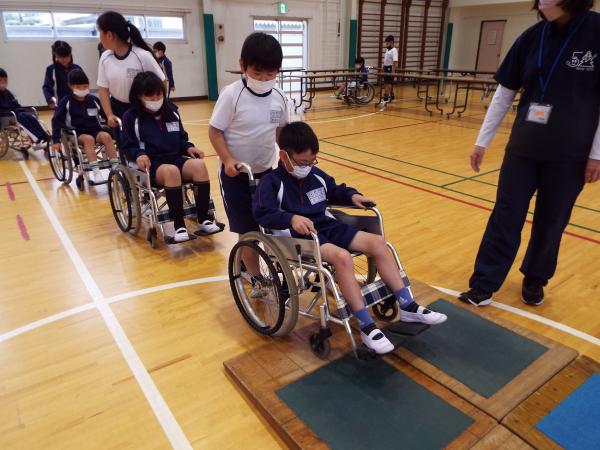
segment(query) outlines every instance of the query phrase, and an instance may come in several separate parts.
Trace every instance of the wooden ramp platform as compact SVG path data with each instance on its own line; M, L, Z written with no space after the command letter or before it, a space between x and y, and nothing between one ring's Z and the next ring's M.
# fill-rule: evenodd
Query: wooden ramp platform
M436 360L423 350L423 346L434 345L435 341L422 339L424 343L418 341L432 330L410 339L406 347L416 348L415 353L403 347L375 363L393 367L399 374L415 383L411 385L417 389L424 389L467 418L470 424L443 447L448 448L467 448L488 449L497 448L526 449L537 445L525 436L531 431L531 424L518 419L519 405L578 357L576 351L517 326L494 318L484 309L472 308L421 283L413 282L416 299L423 305L434 304L449 310L448 326L454 321L464 320L463 314L477 326L491 327L502 337L508 336L517 343L525 342L537 351L530 364L491 395L485 396L458 380L462 375L451 376L436 366ZM291 448L317 448L340 447L318 433L301 418L302 414L286 403L284 392L286 388L316 377L312 387L318 386L319 375L348 358L350 347L346 334L340 327L334 327L331 341L332 351L328 359L322 360L313 355L308 344L308 337L318 328L316 323L298 329L285 339L265 339L265 345L224 362L226 372ZM314 407L328 400L324 393L318 396ZM471 375L478 376L476 365L470 367ZM444 349L427 348L432 355ZM500 421L513 409L513 413L500 425ZM353 402L349 398L347 410L353 409ZM460 344L456 341L447 341L445 345ZM361 365L374 364L369 362L356 362ZM570 365L578 367L582 363L578 362ZM315 419L311 423L319 425L319 421ZM523 424L530 424L526 430Z

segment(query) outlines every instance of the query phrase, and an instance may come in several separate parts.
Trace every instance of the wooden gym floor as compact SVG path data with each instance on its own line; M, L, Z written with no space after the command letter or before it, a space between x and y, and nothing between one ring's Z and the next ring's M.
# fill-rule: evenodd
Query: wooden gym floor
M195 448L278 448L283 445L224 374L222 362L265 342L247 327L233 303L226 276L228 252L236 238L228 232L179 246L151 249L143 238L121 234L113 219L105 186L79 192L75 186L60 186L41 152L35 152L27 162L14 161L12 153L0 162L0 224L4 232L0 251L0 448L163 448L188 442ZM487 154L481 175L472 173L467 160L485 111L476 99L462 119L426 115L411 88L405 88L402 99L382 112L372 106L350 108L324 94L317 97L316 109L303 115L321 138L320 167L375 199L385 219L388 240L396 244L410 277L456 292L466 287L480 239L494 201L498 172L513 116L509 116ZM494 296L498 303L492 314L556 340L600 361L600 331L598 263L600 256L600 183L586 187L579 199L563 241L557 274L548 286L546 303L537 309L521 304L519 264L524 248L502 289ZM214 104L207 102L180 103L184 122L193 142L207 153L213 194L219 214L224 218L216 173L218 163L207 137L207 124ZM526 242L532 225L525 225L522 236ZM42 117L48 124L51 117L45 112Z

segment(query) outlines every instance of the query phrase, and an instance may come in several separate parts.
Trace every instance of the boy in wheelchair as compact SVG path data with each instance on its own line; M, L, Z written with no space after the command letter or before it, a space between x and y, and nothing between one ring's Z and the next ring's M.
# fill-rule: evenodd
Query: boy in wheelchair
M38 120L35 112L21 106L16 98L8 88L8 75L6 71L0 68L0 110L9 111L14 113L16 117L17 123L26 133L34 144L38 146L43 142L49 142L50 137L45 129ZM4 120L0 125L4 128ZM28 148L28 145L23 148Z
M102 125L100 121L100 116L104 116L99 100L90 94L89 87L89 80L83 70L74 68L68 75L68 84L71 92L60 100L52 119L52 129L53 147L56 152L61 151L61 129L72 126L77 134L78 143L82 145L90 168L93 173L93 183L99 183L103 181L95 148L96 143L103 145L112 167L116 166L119 162L115 145L110 134L102 129Z
M364 57L359 56L355 58L355 72L362 74L349 80L350 85L353 89L357 89L360 86L365 86L368 82L368 76L369 70L366 66ZM346 94L344 94L348 85L348 82L341 82L337 88L334 92L333 97L339 99L343 99Z
M198 232L204 235L213 234L223 230L209 214L210 196L210 185L208 172L203 159L204 153L195 147L188 139L188 135L179 116L168 102L163 82L152 72L140 72L134 79L130 92L131 109L126 112L123 118L124 140L123 150L130 161L135 161L139 169L148 172L153 186L164 187L170 218L174 224L175 232L172 239L176 242L183 242L190 239L184 220L184 207L182 191L182 181L192 181L198 222Z
M351 308L360 325L362 339L366 346L381 354L393 351L393 345L376 326L365 306L360 287L355 277L351 251L362 253L374 257L379 275L395 296L401 309L401 320L405 322L418 322L434 325L444 322L447 317L418 305L412 298L409 289L405 287L393 256L389 251L382 236L357 230L336 220L326 211L327 203L352 204L362 209L373 202L345 184L338 185L332 177L315 167L319 144L316 135L305 122L293 122L282 128L279 140L280 161L277 169L262 178L254 198L254 214L257 222L266 228L287 231L292 237L305 238L312 232L318 235L322 260L333 265L341 292Z

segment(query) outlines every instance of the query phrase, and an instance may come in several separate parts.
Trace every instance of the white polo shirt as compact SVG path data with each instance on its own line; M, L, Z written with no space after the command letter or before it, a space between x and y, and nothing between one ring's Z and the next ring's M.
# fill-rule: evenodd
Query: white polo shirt
M385 55L384 56L384 60L383 65L386 66L392 66L394 62L398 62L398 51L396 47L394 47L391 49L386 51Z
M107 50L103 52L99 62L98 76L97 85L108 89L112 97L124 103L129 103L129 94L133 80L138 73L146 71L154 72L163 82L166 78L158 63L150 52L133 45L124 57L120 57L114 54L113 50Z
M210 125L224 132L224 137L229 150L234 158L251 166L253 172L259 173L273 167L277 157L276 150L276 129L285 125L289 120L287 101L283 92L275 86L268 96L257 96L249 91L241 79L227 86L221 91L210 121Z

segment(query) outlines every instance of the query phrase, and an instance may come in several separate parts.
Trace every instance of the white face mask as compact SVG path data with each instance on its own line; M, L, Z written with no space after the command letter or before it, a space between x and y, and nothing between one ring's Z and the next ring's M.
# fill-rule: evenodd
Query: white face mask
M295 165L292 161L290 156L286 154L286 156L290 165L291 165L293 169L291 173L297 178L302 179L306 178L310 173L312 170L312 166L302 166L300 167Z
M152 112L156 112L163 106L164 98L159 99L161 100L154 101L150 101L142 100L143 104L146 109Z
M247 83L247 87L252 91L257 94L264 94L270 91L274 88L276 83L276 79L266 81L262 81L256 80L252 78L246 73Z
M90 92L90 90L88 89L81 90L75 89L74 88L73 92L76 96L81 97L86 97Z
M543 14L547 21L552 22L556 20L564 14L564 12L558 4L561 0L540 0L539 5L539 11Z

